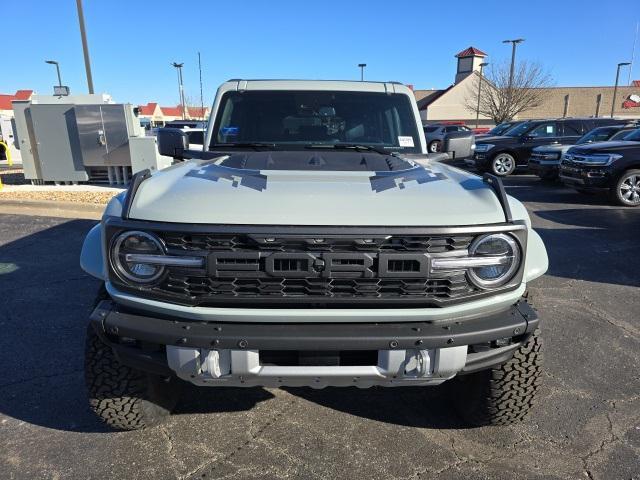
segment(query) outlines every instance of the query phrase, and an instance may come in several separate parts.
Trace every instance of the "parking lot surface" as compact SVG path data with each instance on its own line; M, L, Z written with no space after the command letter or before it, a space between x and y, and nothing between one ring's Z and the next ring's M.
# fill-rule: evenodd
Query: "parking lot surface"
M524 201L549 252L550 272L530 287L543 323L546 350L544 384L537 408L526 422L512 427L464 428L450 407L442 388L356 389L190 389L169 423L140 432L110 432L88 411L83 382L83 346L87 317L99 283L79 270L78 257L84 235L95 222L20 215L0 215L0 479L244 478L357 479L477 478L640 479L640 210L608 206L605 198L583 196L556 185L545 185L529 175L506 179L509 193Z

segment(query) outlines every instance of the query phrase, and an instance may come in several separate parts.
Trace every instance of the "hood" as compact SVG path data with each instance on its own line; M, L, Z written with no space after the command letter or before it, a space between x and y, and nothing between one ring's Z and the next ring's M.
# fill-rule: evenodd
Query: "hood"
M208 161L191 160L155 173L141 184L131 205L130 218L153 221L204 224L250 224L295 225L426 226L473 225L504 222L503 211L493 191L477 176L427 158L400 159L375 153L338 152L284 152L273 151L223 155ZM297 156L298 170L281 168ZM377 170L366 169L369 164L376 166ZM352 164L350 169L344 168L344 164Z
M614 141L596 142L588 144L578 145L571 148L571 153L581 153L585 154L592 153L614 153L623 152L627 150L640 150L640 142L634 141L622 141Z

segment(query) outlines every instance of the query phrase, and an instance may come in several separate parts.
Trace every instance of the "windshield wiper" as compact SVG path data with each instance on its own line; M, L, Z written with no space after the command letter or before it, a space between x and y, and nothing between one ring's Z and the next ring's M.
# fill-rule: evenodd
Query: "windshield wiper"
M274 149L277 145L273 143L259 142L239 142L237 143L217 143L210 145L210 148L220 148L218 147L227 148L253 148L257 150L261 148Z
M305 145L305 148L310 149L345 149L345 150L349 149L357 151L370 151L386 156L393 156L397 155L393 152L387 151L376 147L365 145L354 144L344 143L337 143L335 144L311 144Z

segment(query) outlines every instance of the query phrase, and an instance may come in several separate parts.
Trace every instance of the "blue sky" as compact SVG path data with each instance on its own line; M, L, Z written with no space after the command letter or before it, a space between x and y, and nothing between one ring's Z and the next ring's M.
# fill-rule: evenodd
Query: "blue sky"
M608 4L592 0L476 1L381 1L373 0L223 1L84 0L85 14L96 91L110 93L117 102L145 103L150 100L173 106L178 103L176 72L170 65L172 61L185 62L184 77L187 96L199 100L197 52L202 54L205 103L210 103L218 84L229 78L286 78L359 79L359 62L367 62L366 78L372 80L396 80L423 88L444 88L452 82L455 71L454 54L472 45L489 54L488 62L499 63L510 56L509 46L501 44L502 39L523 37L527 40L518 50L519 58L542 62L558 85L613 85L616 63L630 59L636 23L640 18L639 0L622 0ZM55 67L43 63L46 58L60 61L63 81L75 93L87 92L75 1L2 0L4 49L0 79L0 93L10 93L22 87L48 94L56 82ZM640 79L640 40L637 46L634 78Z

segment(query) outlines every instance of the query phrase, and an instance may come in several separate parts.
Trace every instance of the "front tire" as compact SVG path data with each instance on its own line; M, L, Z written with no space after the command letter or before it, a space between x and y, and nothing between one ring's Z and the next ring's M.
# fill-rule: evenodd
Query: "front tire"
M428 149L430 153L437 153L441 151L441 141L439 140L435 140L431 142L430 142L428 146Z
M491 172L495 175L501 177L505 177L511 174L515 171L516 165L515 158L511 154L507 153L499 153L491 160Z
M617 204L623 206L636 207L640 206L640 170L636 169L628 170L621 175L611 192L612 200Z
M168 380L142 372L120 363L116 358L110 346L106 345L96 333L90 324L87 330L85 353L85 381L88 392L90 409L104 422L115 429L124 430L133 430L140 429L160 423L168 417L178 401L179 391L177 380L173 378Z
M538 328L527 342L518 348L511 359L502 365L491 369L457 377L452 380L452 399L456 409L462 418L470 424L475 426L494 425L509 425L520 421L527 416L535 402L536 395L539 389L541 378L543 357L542 350L543 345L540 331Z

